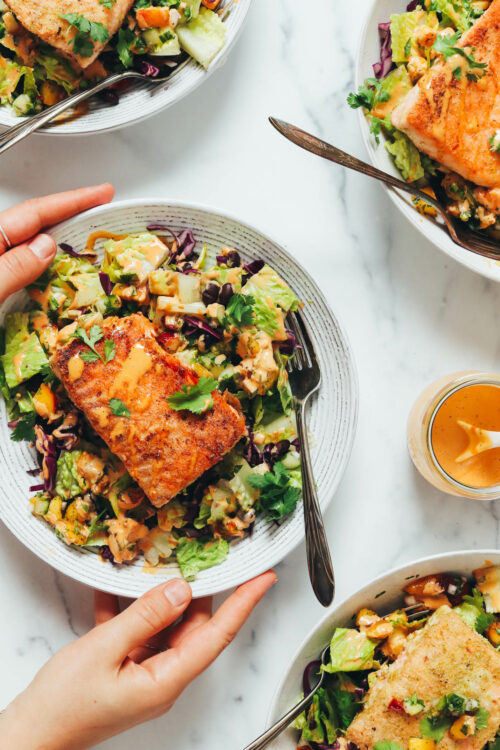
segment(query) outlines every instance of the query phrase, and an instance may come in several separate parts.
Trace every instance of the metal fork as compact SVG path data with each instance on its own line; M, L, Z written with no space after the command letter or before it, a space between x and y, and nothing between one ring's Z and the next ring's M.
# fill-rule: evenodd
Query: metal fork
M500 245L499 241L489 237L485 232L479 233L469 229L465 222L451 216L447 210L444 202L427 194L420 189L352 156L330 144L284 121L270 117L271 124L283 135L289 140L304 149L347 168L375 178L389 186L403 191L421 199L435 208L443 220L444 224L443 231L447 231L455 243L474 253L496 260L500 259Z
M287 364L289 379L295 408L302 463L303 497L307 561L310 579L315 595L323 606L329 606L333 600L335 591L334 573L321 511L315 485L309 448L306 423L306 406L311 395L318 391L321 383L320 367L313 343L300 313L289 313L288 323L299 345L294 354Z
M317 692L322 686L325 679L326 672L321 668L327 665L330 660L330 645L327 645L323 650L318 661L318 672L319 678L316 684L304 698L291 709L271 727L262 734L254 741L244 748L244 750L262 750L289 726L308 706ZM423 608L421 604L415 604L400 610L407 614L409 623L427 617L431 614L430 610Z

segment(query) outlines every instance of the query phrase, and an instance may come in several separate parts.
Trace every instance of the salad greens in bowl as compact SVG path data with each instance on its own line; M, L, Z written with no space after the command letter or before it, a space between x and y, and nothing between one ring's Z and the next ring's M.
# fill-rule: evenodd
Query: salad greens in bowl
M151 574L162 579L183 573L199 596L228 588L273 565L302 539L300 452L286 367L296 344L286 325L286 314L300 305L321 353L322 370L332 378L312 406L311 430L320 449L312 452L322 506L330 500L349 453L356 412L356 386L349 351L340 329L312 281L279 246L238 222L197 208L165 203L141 204L130 202L96 209L53 230L60 251L45 275L3 306L2 386L4 415L0 460L10 478L3 489L2 518L18 537L43 558L66 573L104 589L136 597L151 585Z
M75 110L63 115L42 132L64 134L89 133L113 129L142 119L176 102L198 85L222 63L240 32L251 0L118 0L107 2L89 0L85 15L80 13L77 0L69 0L60 11L43 9L34 1L1 0L0 8L0 125L15 126L21 117L29 117L115 73L136 70L151 78L170 76L168 83L153 89L140 83L125 82L107 89Z
M500 46L497 19L500 8L498 1L488 2L433 0L413 0L409 3L396 0L375 0L371 7L362 36L358 55L355 90L348 97L348 104L358 111L363 134L372 162L380 168L438 197L452 215L468 224L469 228L498 239L500 226L500 153L497 148L497 128L493 103L499 75L495 61ZM428 204L388 189L391 197L411 222L442 250L470 268L497 280L500 276L498 264L470 253L454 243L436 217L436 211Z
M330 643L329 660L324 669L327 676L308 709L276 742L278 750L313 750L369 748L376 750L432 750L436 748L496 748L500 726L498 691L500 664L498 625L500 621L500 555L498 551L481 550L450 553L426 558L393 570L370 583L328 613L300 647L275 696L268 721L272 723L314 686L317 680L319 654Z

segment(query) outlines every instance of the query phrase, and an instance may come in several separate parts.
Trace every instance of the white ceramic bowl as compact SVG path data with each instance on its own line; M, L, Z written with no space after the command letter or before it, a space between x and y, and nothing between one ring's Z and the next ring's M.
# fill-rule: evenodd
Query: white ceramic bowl
M226 33L226 43L206 71L192 59L178 72L174 72L169 82L164 85L146 84L140 82L132 82L127 90L120 94L120 100L118 106L108 106L103 103L92 102L89 113L71 122L46 127L38 132L44 135L81 135L111 131L140 121L176 103L200 85L226 61L228 54L238 37L251 4L251 0L237 0L225 21ZM10 127L19 123L22 119L13 115L9 107L3 105L0 109L0 127Z
M357 379L350 349L343 331L314 282L285 250L258 231L230 217L195 206L164 201L125 201L94 209L56 227L52 233L57 242L66 242L78 249L83 247L90 232L101 229L117 232L139 232L152 222L164 222L176 232L189 227L198 241L206 242L212 257L225 245L237 248L246 262L262 257L282 275L305 304L303 314L309 327L320 357L323 381L319 395L311 404L309 424L314 440L312 449L313 467L322 508L326 508L332 498L343 473L350 453L357 416ZM154 575L143 570L143 560L119 567L102 562L97 554L75 547L69 547L59 540L48 525L31 515L28 488L35 481L25 472L36 465L34 449L27 444L10 441L5 406L1 399L0 410L0 484L1 518L17 538L42 559L63 573L89 585L125 596L136 597L163 580L179 575L179 568L173 563L157 569ZM221 565L200 573L193 585L194 596L204 596L231 588L275 565L298 545L304 534L301 504L281 526L260 519L256 524L253 536L232 544L228 559ZM7 312L23 308L28 296L24 291L13 296L0 309L0 322Z
M445 229L432 218L420 215L411 202L411 196L383 186L397 207L418 230L431 242L442 251L468 268L495 281L500 281L500 263L475 254L454 243ZM362 33L357 57L355 83L357 89L367 77L373 77L373 64L380 59L380 48L378 30L378 24L389 20L391 14L405 12L408 0L373 0ZM382 136L378 147L373 135L369 133L369 126L361 108L359 114L360 127L370 160L375 166L401 179L401 176L384 146Z
M434 573L452 572L470 575L472 570L484 565L486 560L500 565L500 552L493 550L475 550L445 553L424 558L394 569L375 579L360 590L332 608L320 621L303 642L291 660L289 668L283 678L274 696L268 716L266 726L270 726L299 701L301 697L303 671L309 662L315 660L329 642L335 628L339 626L349 626L353 616L364 606L379 612L388 612L401 605L402 599L401 591L408 576L422 576ZM297 750L298 732L289 727L271 746L277 750Z

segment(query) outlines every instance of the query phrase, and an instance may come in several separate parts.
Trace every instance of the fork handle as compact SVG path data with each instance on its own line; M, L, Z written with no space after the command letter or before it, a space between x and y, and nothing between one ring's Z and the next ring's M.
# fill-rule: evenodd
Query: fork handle
M286 729L303 711L308 705L312 699L320 685L319 682L315 689L282 717L271 727L263 733L255 740L244 748L244 750L262 750Z
M332 603L335 591L335 585L333 569L326 533L315 485L309 448L305 415L307 399L296 403L296 411L298 431L302 462L303 504L305 527L306 549L308 568L312 587L317 598L322 605L326 607Z
M52 106L38 114L30 117L18 125L12 127L8 130L0 135L0 155L23 139L40 128L51 121L64 111L79 104L100 91L105 89L117 82L130 77L141 77L136 71L125 71L127 72L115 74L106 78L87 89L77 93Z

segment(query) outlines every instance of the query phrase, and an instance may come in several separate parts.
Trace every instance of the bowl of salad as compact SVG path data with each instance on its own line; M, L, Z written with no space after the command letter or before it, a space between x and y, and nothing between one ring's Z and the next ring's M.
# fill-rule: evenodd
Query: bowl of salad
M275 743L280 750L356 749L393 750L433 750L437 748L496 748L500 726L500 705L498 695L500 675L499 633L500 613L500 553L491 549L448 553L425 558L395 569L377 578L330 611L307 637L297 652L274 698L268 720L269 725L300 700L302 694L316 684L321 651L330 643L330 651L324 683L310 707Z
M287 325L287 312L300 308L318 350L324 383L309 412L314 472L323 509L331 501L349 456L357 414L357 382L352 357L343 331L312 279L279 244L235 219L202 208L170 202L128 201L92 210L53 229L59 251L51 267L38 281L5 302L0 312L3 329L0 462L5 480L2 489L2 519L17 537L45 561L79 581L127 596L138 596L157 582L180 574L192 581L195 597L230 588L276 564L303 539L300 452L286 367L297 345Z
M0 4L0 126L10 127L104 78L115 73L135 69L152 78L169 75L169 82L157 86L127 81L103 92L74 110L70 110L41 132L48 134L85 134L108 131L137 122L175 103L192 91L223 63L241 31L251 0L111 0L104 2L93 0L87 4L85 14L81 14L78 0L55 1L42 8L35 0L9 0Z
M454 217L465 222L473 230L486 233L500 242L500 123L495 108L495 98L500 76L497 63L500 47L498 18L500 10L499 0L480 2L468 0L421 0L377 0L371 5L362 35L357 59L356 84L348 99L349 106L358 110L362 133L372 164L439 197ZM438 220L431 206L387 188L392 199L412 224L440 249L469 268L495 280L500 280L500 268L496 262L478 256L455 244Z

